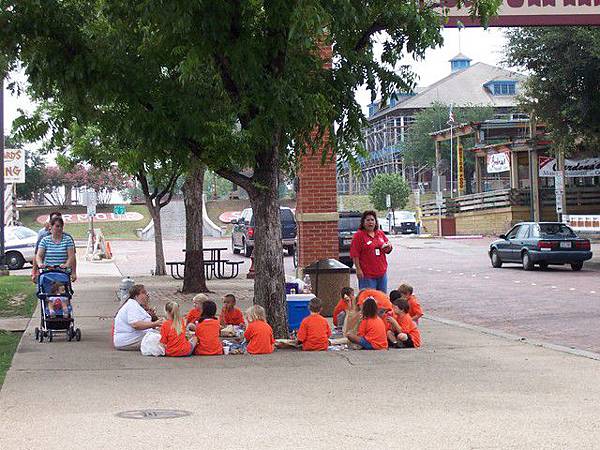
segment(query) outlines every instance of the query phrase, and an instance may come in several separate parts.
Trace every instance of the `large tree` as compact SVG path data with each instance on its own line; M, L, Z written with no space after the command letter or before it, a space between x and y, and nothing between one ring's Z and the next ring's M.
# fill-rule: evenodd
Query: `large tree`
M36 0L6 2L2 14L7 23L3 45L25 61L30 78L45 74L36 85L38 89L59 85L61 95L69 97L71 103L87 102L89 96L113 101L141 114L132 114L126 126L153 138L181 142L201 161L248 192L256 216L255 262L256 266L255 301L264 306L277 337L287 335L284 278L278 200L279 174L298 163L303 152L319 151L326 140L324 157L333 157L334 152L350 158L366 121L354 95L356 88L366 84L374 97L412 88L414 78L408 67L397 64L407 51L421 57L427 48L441 44L441 20L438 10L424 2L340 0L293 2L282 0L244 2L240 0L217 2L207 0L158 2L147 0L115 0L108 2L89 0L49 0L42 5ZM500 0L476 0L468 4L472 14L486 18L497 9ZM384 42L382 58L374 58L375 37ZM251 176L236 169L251 169Z
M567 151L578 149L590 153L600 154L600 93L600 29L596 27L546 27L514 29L507 32L506 59L510 65L520 67L530 72L522 97L523 107L548 126L557 147Z

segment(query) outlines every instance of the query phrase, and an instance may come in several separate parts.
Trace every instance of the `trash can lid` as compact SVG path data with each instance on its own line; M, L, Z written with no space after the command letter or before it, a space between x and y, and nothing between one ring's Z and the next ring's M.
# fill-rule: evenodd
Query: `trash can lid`
M335 259L324 259L312 263L303 270L304 273L315 273L338 272L349 272L350 268L342 263Z

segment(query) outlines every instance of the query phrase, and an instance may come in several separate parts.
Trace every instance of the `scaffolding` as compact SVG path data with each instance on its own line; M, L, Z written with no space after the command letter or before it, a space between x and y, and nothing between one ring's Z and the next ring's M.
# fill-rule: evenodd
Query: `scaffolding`
M365 140L363 144L368 153L368 157L359 157L357 161L360 167L360 172L352 172L348 163L342 163L338 172L338 194L366 194L375 176L382 173L402 173L405 178L405 167L403 163L403 155L408 129L415 119L411 116L393 116L385 115L380 118L372 121L370 125L364 131Z

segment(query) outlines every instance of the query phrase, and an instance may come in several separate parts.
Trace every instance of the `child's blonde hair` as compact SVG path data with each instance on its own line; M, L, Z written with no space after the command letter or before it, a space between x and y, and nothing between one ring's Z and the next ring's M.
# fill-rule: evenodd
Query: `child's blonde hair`
M200 307L204 301L208 301L210 299L204 294L200 293L200 294L195 295L192 300L192 302L198 304Z
M266 321L266 314L265 310L262 306L258 305L253 305L253 306L247 309L245 314L248 321L249 322L251 322L259 320Z
M172 327L178 335L185 332L185 326L180 314L178 302L170 301L166 303L165 308L166 313L171 315L172 319Z

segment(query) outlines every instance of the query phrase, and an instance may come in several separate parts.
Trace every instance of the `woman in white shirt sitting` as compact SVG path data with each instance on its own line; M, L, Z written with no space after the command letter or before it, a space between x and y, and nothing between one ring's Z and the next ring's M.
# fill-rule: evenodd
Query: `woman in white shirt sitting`
M141 342L144 336L149 330L159 328L165 319L158 319L153 321L151 316L146 310L148 307L149 295L144 285L133 285L129 291L129 299L122 306L115 317L114 324L113 342L116 350L139 350Z

